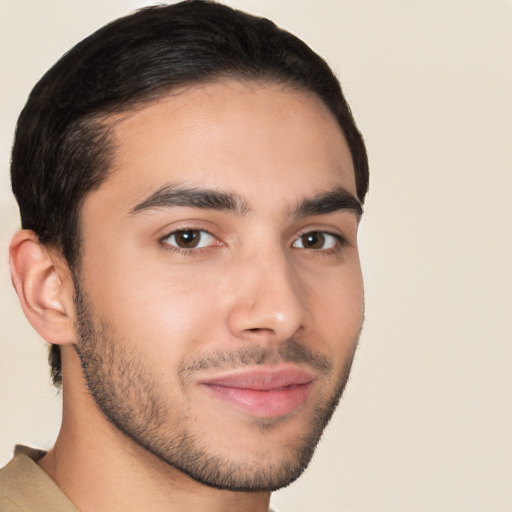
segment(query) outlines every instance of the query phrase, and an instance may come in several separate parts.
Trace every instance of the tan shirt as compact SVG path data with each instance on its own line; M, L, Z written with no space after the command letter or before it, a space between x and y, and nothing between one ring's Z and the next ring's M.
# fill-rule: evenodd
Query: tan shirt
M5 467L0 470L0 512L79 512L48 475L34 462L43 456L44 452L17 445L15 452L15 456Z

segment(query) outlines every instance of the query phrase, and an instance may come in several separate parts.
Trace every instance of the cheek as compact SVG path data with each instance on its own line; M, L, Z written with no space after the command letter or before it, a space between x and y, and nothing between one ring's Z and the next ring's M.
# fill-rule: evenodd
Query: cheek
M207 343L216 330L216 320L219 316L214 307L218 302L215 298L215 291L218 287L215 281L206 277L209 273L200 271L190 272L184 267L151 263L129 259L111 251L108 257L103 258L100 264L90 265L84 273L88 278L85 291L93 304L98 315L112 325L125 343L137 347L152 347L145 352L147 357L154 358L156 364L182 359L190 350Z
M323 281L321 286L311 287L312 293L309 300L309 305L314 321L315 330L322 333L322 337L327 340L333 356L337 355L342 357L351 350L360 332L364 316L364 295L362 275L359 263L355 262L341 268L340 272Z
M346 274L337 282L333 281L330 285L330 288L328 293L332 300L327 299L325 306L325 315L338 320L348 331L359 330L364 314L364 298L363 283L360 268L358 267L354 271Z

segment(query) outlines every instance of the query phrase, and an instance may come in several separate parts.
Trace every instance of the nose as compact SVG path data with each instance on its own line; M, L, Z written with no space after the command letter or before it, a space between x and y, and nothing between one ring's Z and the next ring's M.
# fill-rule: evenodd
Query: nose
M237 282L233 283L236 289L233 302L230 309L228 322L230 331L235 337L245 340L253 340L284 341L297 335L305 326L307 319L308 311L304 303L305 292L294 270L287 260L284 254L264 255L260 253L239 264L245 269L241 273L233 272L238 275Z

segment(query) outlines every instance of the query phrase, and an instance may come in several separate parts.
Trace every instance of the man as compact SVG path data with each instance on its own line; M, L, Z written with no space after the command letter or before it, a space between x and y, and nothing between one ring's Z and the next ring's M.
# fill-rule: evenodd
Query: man
M267 511L271 491L289 484L303 472L344 390L363 320L363 289L357 245L357 229L368 184L368 166L364 145L333 72L303 42L267 21L211 2L195 0L172 5L148 8L107 25L72 49L37 83L19 119L12 158L12 186L20 207L23 229L14 236L9 250L13 283L27 318L51 347L50 358L53 380L63 391L63 425L54 447L47 452L21 448L0 474L0 510L125 511L130 510Z

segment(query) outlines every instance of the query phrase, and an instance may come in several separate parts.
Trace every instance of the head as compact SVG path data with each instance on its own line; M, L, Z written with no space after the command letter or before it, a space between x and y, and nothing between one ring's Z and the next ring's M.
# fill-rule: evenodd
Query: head
M12 184L20 209L23 228L34 232L40 245L61 256L73 279L77 354L90 392L109 421L144 448L198 480L216 487L253 490L277 488L296 478L307 463L346 383L362 319L362 291L355 239L360 211L368 186L368 164L364 145L336 77L325 62L301 41L270 22L213 2L193 0L179 4L147 8L107 25L74 47L37 83L19 119L12 159ZM172 301L158 285L158 275L144 276L139 271L149 259L136 249L128 260L115 248L131 246L126 237L110 247L114 225L101 219L115 219L115 207L138 225L131 230L157 231L159 247L169 251L178 271L170 270ZM234 302L251 304L257 300L238 292L239 287L265 296L250 270L259 264L243 235L273 222L276 242L310 258L281 256L262 245L260 279L277 287L275 314L255 321ZM207 444L222 443L221 433L230 423L212 421L213 434L204 434L200 416L190 404L200 402L206 411L212 398L234 406L234 422L252 418L246 428L258 430L253 444L235 443L234 451L248 454L238 459L229 456L228 446L212 453ZM175 373L164 377L165 365L136 345L167 336L169 328L177 339ZM243 378L243 387L274 379L272 412L266 409L265 388L228 397L247 367L253 374ZM209 219L194 215L194 222L157 220L168 207L213 212ZM308 393L317 395L306 416L298 419L284 457L273 458L269 455L291 435L286 425L298 416ZM245 343L234 347L217 325L208 331L222 313L201 308L201 301L214 302L226 315L227 331ZM52 345L50 356L54 384L62 381L59 345ZM176 417L162 389L181 389L175 396L180 416ZM128 329L122 315L131 308L142 316ZM270 468L246 471L263 454L270 462ZM103 311L126 295L135 298L131 301L103 316ZM147 304L150 298L167 307L164 324L161 309ZM201 336L219 338L219 347L200 342ZM315 229L304 230L298 219L314 220ZM345 217L329 224L322 215L337 215L340 210ZM165 177L166 161L182 171ZM256 451L265 436L274 436L273 444ZM105 294L97 288L117 272ZM180 259L194 260L190 276ZM294 209L293 223L277 221ZM130 389L128 410L118 402ZM129 282L142 292L132 294L122 283ZM282 368L276 373L254 370L259 367ZM238 257L228 256L228 247L239 247ZM338 295L335 287L343 287L345 275L348 291ZM156 256L161 273L169 267ZM250 152L253 165L241 166ZM309 171L293 158L300 154ZM186 427L191 420L200 425L196 430ZM267 151L257 158L256 144ZM278 267L286 267L286 280L279 274ZM281 118L288 138L279 132ZM280 311L280 303L289 305L287 313ZM237 157L238 147L251 148ZM224 215L235 215L238 221L225 220ZM141 154L149 158L134 165ZM153 176L143 174L150 164ZM197 392L206 388L207 400ZM192 318L195 307L202 317ZM199 470L190 460L201 461ZM229 477L238 472L248 477ZM333 343L339 333L340 347ZM221 149L228 138L232 145ZM342 161L340 174L335 161ZM326 297L337 296L332 304Z

